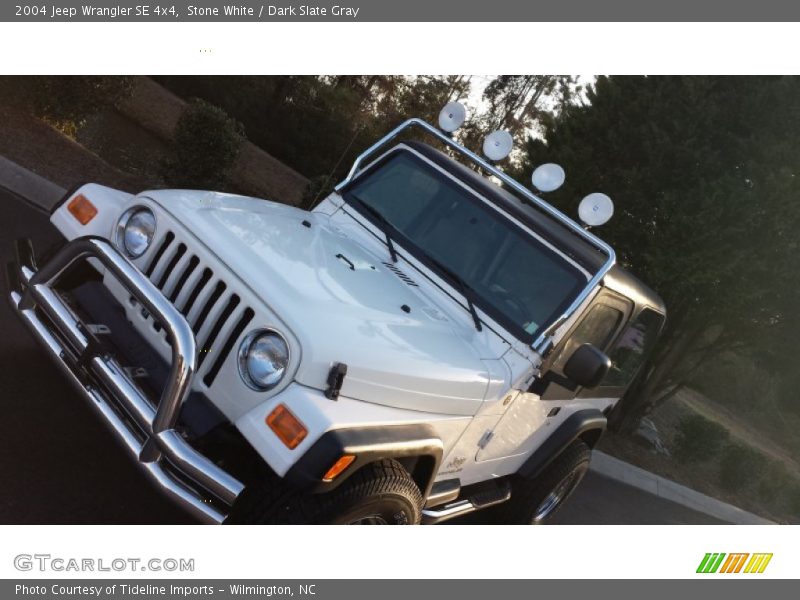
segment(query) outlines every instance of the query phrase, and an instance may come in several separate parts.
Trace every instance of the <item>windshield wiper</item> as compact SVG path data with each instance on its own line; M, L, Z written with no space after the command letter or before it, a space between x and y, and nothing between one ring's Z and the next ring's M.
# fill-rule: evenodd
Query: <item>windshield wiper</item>
M388 221L384 215L361 199L351 193L348 198L356 203L361 209L370 214L373 218L377 220L386 239L386 243L390 253L391 258L394 263L398 262L397 254L392 239L391 230L395 229L393 225Z
M427 257L432 264L447 276L451 281L457 285L462 295L467 302L468 309L472 317L477 331L482 331L482 325L476 309L471 297L473 289L465 282L465 280L432 256L428 255Z
M427 255L429 260L455 284L466 301L477 331L482 331L482 325L476 309L471 297L472 289L462 278L440 262L431 256ZM360 198L350 193L347 198L373 217L380 225L380 227L386 238L386 242L392 258L393 262L397 263L397 254L393 244L391 231L397 229L386 218L383 214Z

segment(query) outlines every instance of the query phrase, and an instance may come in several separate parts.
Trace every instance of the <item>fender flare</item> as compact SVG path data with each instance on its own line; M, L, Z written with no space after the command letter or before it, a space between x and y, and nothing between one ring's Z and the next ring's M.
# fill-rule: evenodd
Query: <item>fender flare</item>
M518 470L517 474L526 478L535 478L576 439L581 438L589 447L593 448L606 428L607 420L601 411L596 409L584 409L574 413L564 420L542 444L532 454Z
M394 426L369 426L331 430L322 435L289 470L284 477L291 484L312 493L323 493L335 489L363 466L381 459L394 459L403 464L417 484L424 498L428 496L442 459L443 443L428 424L410 424ZM321 480L329 468L344 454L356 455L356 459L344 472L331 482Z

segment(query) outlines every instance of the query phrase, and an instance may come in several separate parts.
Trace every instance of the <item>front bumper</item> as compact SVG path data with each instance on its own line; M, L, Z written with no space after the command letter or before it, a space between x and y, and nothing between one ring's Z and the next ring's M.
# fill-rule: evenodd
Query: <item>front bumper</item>
M195 450L175 428L182 405L189 391L197 366L197 352L194 334L186 320L148 279L105 239L84 237L69 242L37 271L30 243L18 243L17 264L9 267L10 299L12 306L68 378L106 420L148 475L171 497L201 520L220 524L244 487L242 483ZM154 403L142 390L113 356L107 353L95 335L96 328L83 322L65 302L53 286L76 262L94 258L127 289L154 317L166 329L172 352L170 371L160 398Z

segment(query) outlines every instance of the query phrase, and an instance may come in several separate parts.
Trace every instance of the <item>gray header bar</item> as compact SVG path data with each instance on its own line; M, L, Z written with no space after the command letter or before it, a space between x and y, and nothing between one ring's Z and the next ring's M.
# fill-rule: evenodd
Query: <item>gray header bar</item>
M83 2L76 0L58 0L54 2L17 1L0 3L0 22L44 22L49 21L102 22L115 21L138 22L315 22L334 21L345 22L605 22L679 21L684 22L800 21L800 3L781 0L607 0L432 0L343 0L339 2L307 0L303 3L290 0L284 2L266 3L260 0L241 0L227 3L223 0L140 0L133 2L127 0Z

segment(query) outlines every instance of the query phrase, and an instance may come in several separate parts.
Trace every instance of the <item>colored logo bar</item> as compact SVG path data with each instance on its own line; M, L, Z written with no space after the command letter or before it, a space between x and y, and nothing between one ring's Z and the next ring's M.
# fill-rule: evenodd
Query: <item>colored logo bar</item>
M773 553L732 553L728 554L724 553L706 553L696 570L697 573L724 573L728 574L735 573L763 573L772 558Z

